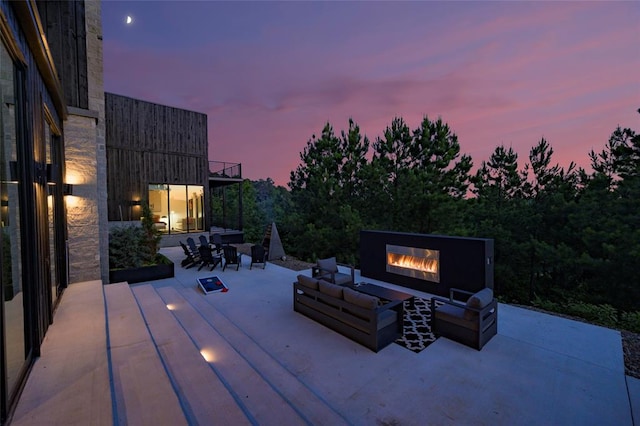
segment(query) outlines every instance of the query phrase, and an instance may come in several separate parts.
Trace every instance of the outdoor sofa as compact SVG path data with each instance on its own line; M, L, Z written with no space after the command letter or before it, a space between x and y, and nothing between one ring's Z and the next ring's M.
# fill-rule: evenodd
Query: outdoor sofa
M342 334L376 352L398 339L403 334L403 302L399 301L382 302L379 298L361 293L348 287L344 287L311 277L298 274L297 281L293 283L293 304L294 310Z

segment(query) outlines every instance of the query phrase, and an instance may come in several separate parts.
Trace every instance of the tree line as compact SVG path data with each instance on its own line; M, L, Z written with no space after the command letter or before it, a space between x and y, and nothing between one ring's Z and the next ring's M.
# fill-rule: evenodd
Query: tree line
M371 142L352 119L339 135L328 122L317 138L314 134L300 154L300 164L290 174L289 189L275 186L271 179L244 183L245 236L248 241L260 242L266 223L276 222L287 253L308 261L334 255L342 262L359 263L359 231L365 229L492 238L495 242L495 291L504 301L558 308L573 306L578 310L597 309L593 316L602 316L601 307L615 320L639 310L640 292L640 135L629 128L616 128L602 150L588 152L592 170L588 171L571 163L566 169L553 162L553 147L543 138L532 147L523 164L510 146L498 145L488 160L482 161L472 174L473 160L469 155L462 154L458 137L442 119L432 120L425 116L417 128L411 129L401 117L394 118L380 137ZM632 318L640 325L640 313Z

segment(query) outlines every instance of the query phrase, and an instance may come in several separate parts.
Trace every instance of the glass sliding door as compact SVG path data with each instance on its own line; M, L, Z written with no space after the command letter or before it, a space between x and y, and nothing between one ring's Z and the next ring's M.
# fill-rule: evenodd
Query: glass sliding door
M16 106L16 72L11 58L4 45L0 42L0 221L0 254L2 305L0 319L1 349L0 356L2 371L2 416L6 414L7 406L15 396L22 376L25 370L30 347L26 338L24 290L22 276L21 247L23 234L21 230L19 192L19 165L17 147Z
M149 187L148 203L152 214L154 225L158 230L164 233L168 233L171 226L169 222L170 218L169 211L169 196L168 198L169 190L168 185L162 184L151 184Z
M47 215L48 237L48 253L49 257L47 261L49 271L51 290L51 302L52 310L62 290L62 287L57 262L58 256L56 243L58 240L56 237L56 232L61 232L56 226L56 211L58 210L56 204L56 197L60 190L59 186L61 183L58 178L58 163L55 152L54 140L58 140L52 132L49 125L44 125L44 131L45 135L46 163L50 168L52 176L50 177L56 184L49 183L48 189L49 193L47 197Z
M202 231L204 228L204 208L203 203L204 195L203 186L199 186L189 185L187 189L188 202L187 215L189 219L189 231Z
M149 206L152 212L154 222L156 227L163 232L172 233L181 233L201 231L204 229L204 187L200 185L183 185L149 184Z
M187 203L187 194L185 185L169 185L169 197L171 230L173 232L188 232Z

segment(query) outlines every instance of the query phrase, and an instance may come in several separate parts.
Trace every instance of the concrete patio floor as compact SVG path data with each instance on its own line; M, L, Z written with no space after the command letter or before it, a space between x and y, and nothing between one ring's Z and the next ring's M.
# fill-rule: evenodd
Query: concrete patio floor
M209 364L226 388L230 390L249 423L257 424L454 425L464 424L547 425L633 425L640 416L640 381L625 376L620 332L500 303L498 333L480 352L441 337L418 355L394 343L376 353L292 310L292 283L298 273L272 264L249 271L247 259L239 270L181 269L181 248L165 248L161 251L177 263L175 278L130 286L142 311L152 297L174 307L173 313L191 341L202 352L212 353ZM68 421L84 425L83 416L94 424L112 424L104 400L93 402L91 397L80 406L69 396L81 393L80 381L65 368L65 374L52 375L56 368L69 363L68 354L57 347L77 340L77 335L64 339L67 311L81 285L68 288L44 347L25 388L14 417L14 424L62 424ZM113 380L114 366L105 374L109 346L98 338L88 356L96 366L88 373L85 365L82 377L90 376L87 386L96 400ZM169 353L167 348L178 336L143 314L168 372L187 376L192 361ZM217 275L229 286L229 292L204 295L196 287L196 278ZM95 316L95 306L87 304L86 312L74 312L72 323L100 328L82 318ZM423 297L427 294L368 279L363 279ZM187 423L196 423L195 407L185 415ZM240 399L263 400L263 408ZM181 308L198 309L197 318ZM151 423L142 412L139 424ZM64 418L73 409L77 417ZM42 394L57 393L43 399ZM112 415L118 425L118 413ZM214 414L210 423L217 423Z

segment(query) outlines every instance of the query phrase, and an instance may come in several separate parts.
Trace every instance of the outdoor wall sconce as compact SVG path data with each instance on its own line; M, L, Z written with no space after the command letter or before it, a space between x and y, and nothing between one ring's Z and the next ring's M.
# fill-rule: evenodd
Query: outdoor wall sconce
M16 183L18 182L18 165L17 161L9 161L9 182Z
M46 167L46 177L47 183L51 185L56 183L57 170L57 166L53 164L47 162Z
M132 206L139 206L141 205L141 201L139 200L133 200L131 203Z
M73 195L73 185L71 184L63 184L62 187L64 196Z

